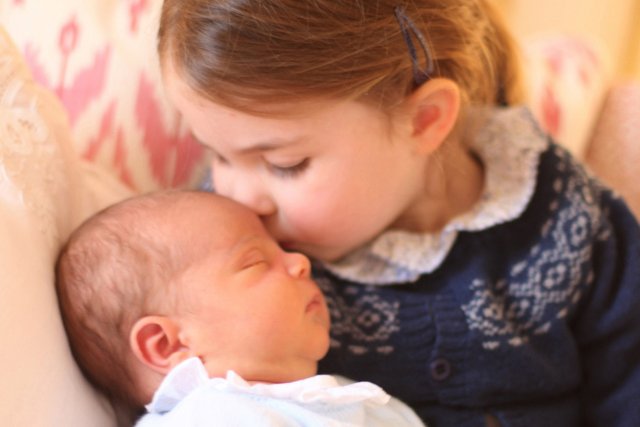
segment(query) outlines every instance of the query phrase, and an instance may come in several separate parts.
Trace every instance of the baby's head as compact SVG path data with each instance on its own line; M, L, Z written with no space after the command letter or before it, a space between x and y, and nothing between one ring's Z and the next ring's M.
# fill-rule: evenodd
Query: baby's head
M231 368L248 380L271 382L292 381L315 374L318 361L328 350L328 313L322 294L311 279L309 261L301 254L284 252L268 234L256 216L250 210L228 199L208 193L177 191L140 196L112 206L90 218L71 235L58 260L56 284L62 315L74 356L89 379L111 398L129 406L138 407L150 401L153 393L170 369L188 357L200 357L210 376L223 376Z

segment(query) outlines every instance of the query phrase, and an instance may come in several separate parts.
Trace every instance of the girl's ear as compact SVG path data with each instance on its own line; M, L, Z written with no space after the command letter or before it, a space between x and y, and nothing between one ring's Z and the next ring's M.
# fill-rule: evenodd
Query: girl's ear
M425 83L418 88L408 97L406 105L411 121L412 138L417 142L417 151L428 154L436 150L451 132L455 125L460 111L460 91L458 85L449 79L435 78Z
M162 374L166 374L177 364L189 356L188 348L181 342L179 325L173 320L167 317L161 316L146 316L136 321L131 330L129 339L131 348L138 360L148 367L157 372Z

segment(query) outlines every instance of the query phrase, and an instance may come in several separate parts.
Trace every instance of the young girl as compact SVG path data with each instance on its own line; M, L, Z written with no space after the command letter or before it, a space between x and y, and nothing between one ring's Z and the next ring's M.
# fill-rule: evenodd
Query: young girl
M301 1L297 0L165 0L159 34L159 51L168 92L199 140L213 151L212 177L215 190L252 208L283 247L304 252L317 260L316 277L322 284L332 312L332 348L320 366L323 371L374 382L410 404L430 426L577 426L581 425L636 426L640 417L640 227L623 202L589 176L566 152L548 140L521 104L517 58L509 35L488 0Z

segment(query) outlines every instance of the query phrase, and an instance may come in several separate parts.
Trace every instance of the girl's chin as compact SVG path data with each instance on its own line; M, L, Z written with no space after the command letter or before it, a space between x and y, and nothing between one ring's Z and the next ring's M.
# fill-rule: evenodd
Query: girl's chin
M286 251L295 251L295 246L292 242L286 241L282 241L278 242L281 248Z
M289 241L280 241L278 242L282 249L288 252L299 252L315 260L329 263L338 261L348 253L348 251L344 249L330 248L317 246L310 244L300 244Z

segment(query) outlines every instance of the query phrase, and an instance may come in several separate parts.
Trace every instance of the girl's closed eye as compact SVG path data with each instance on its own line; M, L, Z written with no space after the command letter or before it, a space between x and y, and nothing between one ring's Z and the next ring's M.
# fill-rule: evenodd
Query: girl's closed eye
M305 158L299 161L287 164L283 163L270 162L266 162L268 168L271 173L279 177L286 178L292 178L297 176L304 172L308 168L310 164L310 158Z

